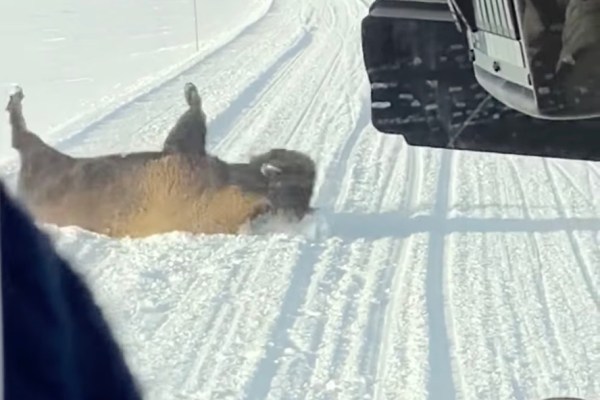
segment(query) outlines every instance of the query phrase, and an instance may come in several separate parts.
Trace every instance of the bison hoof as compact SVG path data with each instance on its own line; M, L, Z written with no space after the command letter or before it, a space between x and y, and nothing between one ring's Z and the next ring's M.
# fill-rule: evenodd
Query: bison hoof
M11 98L16 97L22 99L24 96L23 90L21 86L17 84L18 85L14 85L11 92L10 93Z
M10 95L9 100L9 101L6 107L6 111L13 111L15 106L19 106L24 98L24 94L22 89L19 85L15 85Z

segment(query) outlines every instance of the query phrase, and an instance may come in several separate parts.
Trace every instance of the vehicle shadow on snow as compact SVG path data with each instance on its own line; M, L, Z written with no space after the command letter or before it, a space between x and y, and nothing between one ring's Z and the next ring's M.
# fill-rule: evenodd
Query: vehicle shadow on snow
M401 212L385 212L383 213L364 214L354 213L328 213L322 216L327 222L327 228L331 236L349 240L354 240L364 238L373 240L388 237L402 238L419 233L441 233L445 234L460 233L490 233L494 232L507 233L536 233L570 231L600 231L600 218L556 218L542 219L508 218L462 217L441 218L435 215L408 216Z

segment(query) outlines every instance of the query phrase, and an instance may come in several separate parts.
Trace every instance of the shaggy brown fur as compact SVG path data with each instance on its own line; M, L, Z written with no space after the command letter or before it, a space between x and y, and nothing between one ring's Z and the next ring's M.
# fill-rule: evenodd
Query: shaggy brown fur
M10 115L13 147L20 153L21 161L18 183L18 194L38 221L63 226L75 225L85 229L115 237L140 237L172 231L185 231L195 233L235 233L249 221L269 211L293 211L300 219L308 210L314 182L314 163L303 154L284 150L275 150L254 158L250 163L230 164L204 153L205 118L189 118L185 124L178 124L193 112L184 114L169 134L163 151L133 153L125 155L109 155L87 158L75 158L62 153L46 144L35 134L28 130L22 111L23 92L19 89L12 95L6 108ZM185 152L168 146L169 138L186 138L188 145ZM190 95L190 86L186 85L186 98L190 107L203 114L196 97ZM194 141L194 134L202 136L202 140ZM296 201L291 197L301 192ZM291 183L284 183L287 175Z
M237 186L229 185L221 169L226 168L215 159L206 157L194 159L178 154L145 153L136 160L132 157L116 163L117 158L94 159L90 160L80 159L63 173L62 181L50 181L42 188L27 188L25 198L29 199L27 204L39 220L61 226L75 225L93 231L116 237L128 236L140 237L173 231L185 231L195 233L234 233L247 221L265 211L267 204L265 197L258 193L244 192ZM103 174L95 174L101 170Z

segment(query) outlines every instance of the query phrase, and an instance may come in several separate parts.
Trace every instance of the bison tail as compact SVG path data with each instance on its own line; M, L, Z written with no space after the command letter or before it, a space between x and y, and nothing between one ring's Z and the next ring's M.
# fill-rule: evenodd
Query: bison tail
M189 82L185 84L184 90L184 94L187 102L191 109L192 108L200 108L201 104L201 99L198 92L197 88L193 83Z

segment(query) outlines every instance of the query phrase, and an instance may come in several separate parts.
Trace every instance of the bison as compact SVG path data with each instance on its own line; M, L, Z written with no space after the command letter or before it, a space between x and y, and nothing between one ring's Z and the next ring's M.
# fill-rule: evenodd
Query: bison
M168 134L162 150L122 154L111 154L92 157L72 157L50 146L28 128L22 111L23 91L18 87L10 97L7 107L12 133L12 145L19 153L21 162L16 193L37 221L60 226L78 226L87 230L113 237L140 237L175 231L182 231L198 234L237 233L258 217L274 213L288 214L301 219L312 210L310 206L316 176L314 160L301 152L284 149L274 149L254 157L244 163L229 163L205 151L206 119L196 87L191 83L186 83L184 93L188 108L179 118Z

